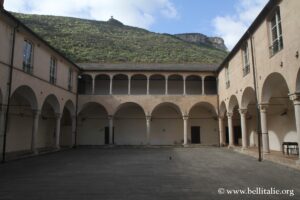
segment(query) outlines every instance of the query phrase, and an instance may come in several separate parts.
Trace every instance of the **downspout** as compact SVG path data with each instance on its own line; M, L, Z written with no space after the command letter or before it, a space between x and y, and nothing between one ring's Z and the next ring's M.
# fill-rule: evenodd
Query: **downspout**
M75 135L74 148L78 147L77 146L77 142L78 128L78 97L79 81L80 74L77 74L76 79L77 83L76 96L76 100L75 115L76 115L75 118Z
M12 85L13 70L14 60L15 42L16 35L16 31L19 26L19 24L17 24L13 29L13 34L12 47L10 65L10 70L8 86L7 104L5 113L5 117L4 122L5 120L4 127L3 145L2 159L2 163L5 163L6 157L6 142L8 125L8 121L10 105L10 100Z
M258 140L258 161L260 162L262 161L261 144L261 137L262 133L261 126L261 120L259 106L258 99L258 95L259 95L257 91L258 91L257 86L257 81L255 65L254 49L253 46L253 38L250 32L248 30L247 34L248 33L250 39L251 47L252 66L253 74L253 79L255 95L256 110L257 116L257 122Z

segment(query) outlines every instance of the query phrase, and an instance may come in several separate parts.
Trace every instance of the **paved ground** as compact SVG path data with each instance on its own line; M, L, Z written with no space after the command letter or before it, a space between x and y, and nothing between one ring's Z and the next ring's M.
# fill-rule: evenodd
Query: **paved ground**
M65 199L72 200L99 199L108 200L153 200L168 199L172 200L229 199L300 199L300 171L284 167L267 161L259 163L253 158L224 149L204 147L202 148L182 148L138 149L78 149L15 161L0 165L0 199L56 200ZM249 186L251 190L257 187L294 190L295 196L283 195L226 195L218 194L219 188L230 189L247 189Z

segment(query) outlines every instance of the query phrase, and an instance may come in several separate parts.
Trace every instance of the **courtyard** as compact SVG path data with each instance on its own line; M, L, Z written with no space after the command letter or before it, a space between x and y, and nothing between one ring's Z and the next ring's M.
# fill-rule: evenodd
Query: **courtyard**
M248 188L252 190L259 189L293 190L293 195L267 195L272 199L299 199L300 171L289 168L266 161L260 163L254 158L234 152L230 150L211 147L187 148L165 147L155 148L135 148L119 147L117 148L98 148L92 149L80 148L8 162L0 166L0 199L28 199L33 200L38 199L53 200L68 199L72 200L81 199L103 199L107 200L128 199L158 200L163 199L245 199L266 199L266 195L241 195L219 194L235 189L243 190Z

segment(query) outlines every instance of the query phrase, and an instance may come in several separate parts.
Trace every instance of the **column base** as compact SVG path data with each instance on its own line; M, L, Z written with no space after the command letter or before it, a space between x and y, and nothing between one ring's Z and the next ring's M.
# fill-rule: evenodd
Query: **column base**
M35 149L36 150L32 150L32 154L34 155L38 155L39 153L39 151Z

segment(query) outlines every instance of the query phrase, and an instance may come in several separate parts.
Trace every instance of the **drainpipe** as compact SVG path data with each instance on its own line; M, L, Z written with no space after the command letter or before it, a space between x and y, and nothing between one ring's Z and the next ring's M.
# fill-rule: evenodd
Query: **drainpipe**
M253 79L255 94L256 109L257 117L257 122L258 140L258 161L260 162L262 161L261 144L261 137L262 133L261 126L260 113L258 101L258 95L259 95L257 91L258 91L257 86L257 81L255 65L254 51L253 46L253 37L249 31L247 32L248 34L250 39L251 47L252 66L253 74Z
M18 29L19 25L18 23L13 29L12 47L10 65L10 72L8 86L7 104L6 109L5 117L4 122L5 120L4 127L3 145L2 159L2 163L4 163L6 158L6 142L8 125L8 121L10 105L10 100L12 85L13 70L14 60L15 42L17 27Z
M80 73L79 73L76 78L77 82L76 98L76 102L75 113L76 117L75 115L75 135L74 148L78 147L77 146L77 142L78 128L78 99L79 93L78 95L79 85L79 79L81 79Z

